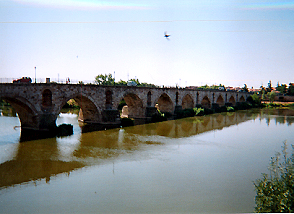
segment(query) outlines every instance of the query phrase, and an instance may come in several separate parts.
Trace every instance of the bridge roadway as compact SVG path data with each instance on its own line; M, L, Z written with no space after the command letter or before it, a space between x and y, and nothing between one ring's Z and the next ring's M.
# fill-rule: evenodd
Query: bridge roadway
M79 118L81 121L89 123L112 123L120 119L117 110L120 100L124 99L128 107L128 118L146 118L156 111L155 105L158 104L159 109L163 112L169 112L173 114L177 109L181 109L192 108L199 105L206 108L212 108L212 106L223 106L229 103L234 106L239 102L245 102L250 95L249 93L245 92L210 90L204 90L177 88L157 88L141 87L119 86L107 86L75 84L37 83L26 84L22 83L2 83L0 86L0 98L11 104L18 114L22 128L37 130L45 130L56 126L56 120L62 108L68 100L73 99L78 103L81 108Z

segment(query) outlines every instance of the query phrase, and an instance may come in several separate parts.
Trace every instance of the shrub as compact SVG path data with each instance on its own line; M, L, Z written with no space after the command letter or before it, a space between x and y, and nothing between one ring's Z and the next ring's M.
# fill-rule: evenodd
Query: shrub
M130 118L121 118L121 126L124 127L130 126L134 126L134 120Z
M263 178L255 181L254 184L257 194L255 201L256 205L255 210L257 212L294 212L294 147L292 144L292 155L288 158L287 149L287 142L285 141L282 147L283 158L283 162L280 164L280 158L281 154L277 152L276 156L271 158L270 166L269 167L270 175L263 173Z
M204 114L204 109L200 107L196 108L198 107L194 108L193 107L194 115L197 116L203 116Z
M254 106L260 106L261 102L260 96L258 94L254 93L254 94L247 98L247 101L253 105Z
M182 109L184 110L179 110L174 113L176 113L176 117L177 119L182 118L191 117L195 116L195 113L193 109Z
M235 111L234 107L230 106L227 106L227 112L234 112Z
M167 119L167 118L164 113L160 113L162 112L158 109L156 112L156 113L153 114L151 118L151 121L154 122L159 122L166 121Z
M213 114L214 112L212 109L204 108L204 115Z

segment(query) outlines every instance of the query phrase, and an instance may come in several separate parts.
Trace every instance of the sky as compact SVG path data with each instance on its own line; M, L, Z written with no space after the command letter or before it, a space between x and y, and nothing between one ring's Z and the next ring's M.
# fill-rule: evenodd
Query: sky
M0 82L8 78L32 77L44 82L46 77L53 81L62 81L69 77L74 82L80 81L93 82L96 76L100 74L112 74L116 81L135 78L142 82L152 83L157 85L172 86L194 86L220 84L227 86L242 87L246 84L250 88L258 88L262 85L266 87L270 79L273 86L294 82L293 68L294 58L294 1L254 0L117 0L110 1L90 0L0 0ZM164 37L165 32L170 35L169 40Z

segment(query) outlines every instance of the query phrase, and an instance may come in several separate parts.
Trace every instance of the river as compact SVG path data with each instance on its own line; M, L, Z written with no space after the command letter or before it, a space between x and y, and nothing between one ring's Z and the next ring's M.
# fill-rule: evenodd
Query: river
M75 113L60 113L56 124L69 123L74 125L74 134L70 136L20 142L20 123L18 117L0 116L0 213L244 213L253 212L255 204L254 200L255 194L253 181L261 177L261 173L266 172L270 159L276 152L280 152L283 141L287 140L288 145L294 144L294 112L289 110L250 110L231 113L225 113L136 126L131 127L83 133Z

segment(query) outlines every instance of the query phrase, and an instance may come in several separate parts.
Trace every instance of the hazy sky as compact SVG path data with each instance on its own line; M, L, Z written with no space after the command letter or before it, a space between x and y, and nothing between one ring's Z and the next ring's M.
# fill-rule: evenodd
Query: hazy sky
M62 79L69 77L73 80L91 81L99 74L115 74L116 81L138 78L140 82L146 82L160 85L173 86L177 84L181 86L223 84L227 86L242 86L246 83L250 87L259 88L262 83L265 87L270 79L275 87L277 82L284 83L294 82L293 70L294 56L294 1L252 0L128 0L99 1L94 0L0 0L0 78L6 77L17 78L24 76L35 77L35 65L37 73L37 79L49 77L53 80ZM164 31L171 35L168 41L164 36Z

